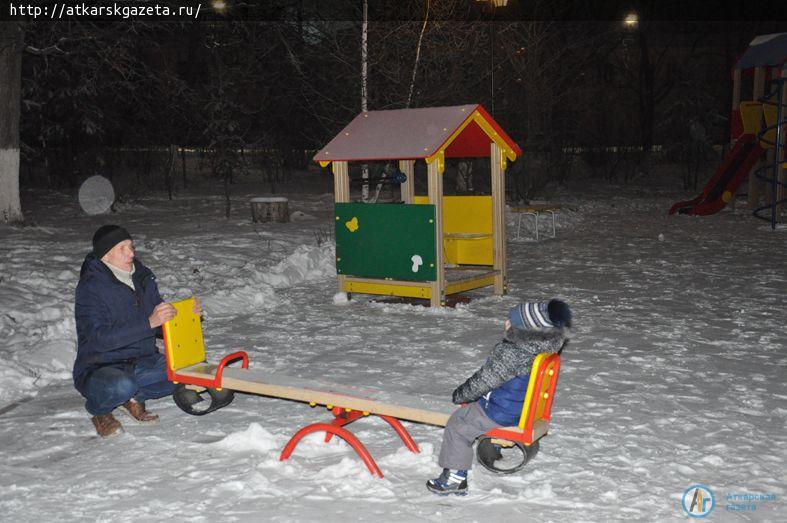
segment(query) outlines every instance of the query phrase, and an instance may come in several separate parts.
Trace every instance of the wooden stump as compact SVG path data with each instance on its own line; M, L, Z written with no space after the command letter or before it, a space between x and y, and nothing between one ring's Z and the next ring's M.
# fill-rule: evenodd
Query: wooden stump
M250 200L251 209L253 222L268 222L273 221L281 223L285 223L289 222L288 199L283 197L258 197Z

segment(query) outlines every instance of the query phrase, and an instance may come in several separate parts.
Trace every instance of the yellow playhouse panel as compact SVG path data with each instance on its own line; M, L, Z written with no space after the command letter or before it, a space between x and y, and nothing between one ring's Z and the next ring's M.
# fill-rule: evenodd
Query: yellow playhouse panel
M750 101L746 101L740 103L740 112L743 124L745 134L758 134L762 128L763 104L759 102Z
M456 265L493 265L493 240L491 234L446 234L444 237L444 254L446 263Z
M445 263L455 265L493 265L492 202L491 196L444 196L443 201L443 215L444 247ZM425 196L415 196L414 204L427 204L429 198Z
M423 286L401 285L393 283L359 281L345 280L343 287L344 292L352 292L364 294L384 295L417 298L431 298L431 287L427 286Z

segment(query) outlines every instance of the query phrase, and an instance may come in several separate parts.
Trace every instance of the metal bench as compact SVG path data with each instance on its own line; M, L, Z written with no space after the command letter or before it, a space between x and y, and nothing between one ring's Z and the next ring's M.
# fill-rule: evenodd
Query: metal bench
M539 241L539 215L544 214L548 215L551 219L551 234L550 238L556 237L555 214L559 207L560 206L528 206L526 207L516 207L512 208L512 212L517 215L517 233L515 238L518 239L521 237L522 222L525 217L533 217L534 223L534 227L533 228L535 240Z

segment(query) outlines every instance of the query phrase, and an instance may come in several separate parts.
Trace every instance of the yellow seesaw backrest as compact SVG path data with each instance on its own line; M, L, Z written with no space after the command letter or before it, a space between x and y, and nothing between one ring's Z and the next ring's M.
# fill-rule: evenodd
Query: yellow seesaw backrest
M166 323L162 327L167 353L167 361L171 370L175 371L205 361L205 349L200 316L193 311L196 298L191 298L171 303L177 311L176 317Z
M555 366L556 360L546 364L551 368L545 368L545 374L538 391L534 390L538 374L545 364L544 361L552 354L542 353L536 356L533 363L530 375L529 382L518 427L524 431L528 413L534 401L536 410L534 421L536 421L543 418L548 396L544 396L548 391L553 380L558 378L556 373L549 374L549 370Z

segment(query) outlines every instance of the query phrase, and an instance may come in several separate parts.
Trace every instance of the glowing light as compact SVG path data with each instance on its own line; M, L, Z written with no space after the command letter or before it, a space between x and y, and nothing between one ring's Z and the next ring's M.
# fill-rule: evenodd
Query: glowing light
M211 4L213 9L217 12L222 13L226 11L228 7L226 2L223 0L213 0Z
M626 16L623 21L623 24L627 27L632 28L637 26L639 21L638 16L637 14L632 12L627 15Z

